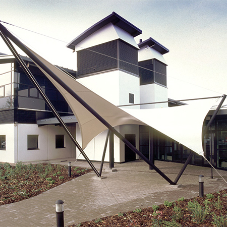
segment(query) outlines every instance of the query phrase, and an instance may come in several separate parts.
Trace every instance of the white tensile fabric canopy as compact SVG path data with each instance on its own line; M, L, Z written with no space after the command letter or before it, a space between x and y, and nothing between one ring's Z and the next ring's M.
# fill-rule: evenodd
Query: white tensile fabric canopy
M156 109L121 109L112 104L90 90L62 71L58 68L54 66L30 49L28 48L33 54L78 95L93 109L113 127L126 124L133 124L146 125L150 126L166 135L182 144L200 155L203 155L202 140L202 128L204 119L208 112L214 102L214 99L203 100L191 105L187 105L176 107ZM82 148L85 148L92 139L100 133L107 129L100 121L83 106L56 81L35 62L38 67L39 67L55 86L63 96L69 105L77 119L79 124L82 136Z
M125 109L126 112L133 116L166 135L182 144L200 155L204 155L202 144L202 131L203 123L204 119L208 112L214 102L215 101L211 99L205 100L195 101L189 105L185 105L181 106L165 108L149 109Z

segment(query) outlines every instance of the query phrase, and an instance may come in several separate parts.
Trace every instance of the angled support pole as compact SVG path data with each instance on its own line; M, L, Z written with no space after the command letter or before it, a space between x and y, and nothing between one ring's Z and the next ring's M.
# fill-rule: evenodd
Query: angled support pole
M102 171L105 157L107 145L110 132L109 129L108 131L105 142L103 153L100 167L100 173L99 171L100 177L102 175Z
M5 35L0 31L0 34L2 38L11 51L18 62L28 77L39 92L42 97L45 101L48 106L51 110L54 115L58 120L69 136L73 142L80 151L91 167L99 178L100 176L100 174L88 158L83 150L73 136L60 116L55 108L40 86L31 72L28 68L25 63L15 49L11 43Z
M147 164L152 166L155 171L161 175L164 179L170 183L170 184L175 185L175 183L169 178L158 168L151 162L139 151L127 140L104 119L92 108L78 95L66 84L53 72L41 61L37 58L37 56L30 51L27 47L14 36L1 24L0 25L0 29L5 36L6 36L10 39L22 50L47 73L58 83L83 106L92 114L103 124L112 132L134 152L140 156ZM100 175L97 171L97 175Z
M203 132L204 135L207 131L208 131L210 126L212 123L214 119L221 107L226 98L226 97L225 93L222 97L222 99L219 104L212 116L205 129ZM193 151L190 151L190 153L187 159L182 168L178 174L174 182L176 185L178 181L182 175L187 166L191 160L191 159L193 155Z

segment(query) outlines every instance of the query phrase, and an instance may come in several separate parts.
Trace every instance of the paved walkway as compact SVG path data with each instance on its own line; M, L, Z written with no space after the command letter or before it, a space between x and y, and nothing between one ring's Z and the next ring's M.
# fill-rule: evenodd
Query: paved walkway
M210 179L210 168L194 166L188 166L184 174L179 181L177 186L171 186L159 175L153 170L149 170L147 164L142 161L138 161L121 164L115 164L116 172L109 171L108 164L104 164L103 179L98 178L93 172L85 175L52 189L37 196L23 201L11 204L0 206L0 226L3 227L21 227L56 226L55 207L56 200L60 199L64 201L64 206L65 226L90 220L105 216L113 215L122 212L151 206L155 204L162 204L165 200L172 201L182 197L187 198L198 196L198 177L200 174L204 175L205 185L205 194L227 188L227 184L214 172L214 179ZM183 164L157 161L155 163L170 179L174 180L182 165ZM83 161L70 160L74 166L78 166L87 167L87 163ZM67 164L69 160L63 162L60 160L56 160L51 163ZM227 171L220 171L220 172L227 180ZM100 163L96 162L95 166L99 168Z

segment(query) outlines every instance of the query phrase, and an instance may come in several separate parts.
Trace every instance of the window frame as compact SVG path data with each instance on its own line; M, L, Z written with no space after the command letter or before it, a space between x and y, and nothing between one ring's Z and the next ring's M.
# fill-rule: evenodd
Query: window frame
M55 136L55 148L58 149L65 148L65 135L63 134L58 135L60 134L56 135Z
M38 150L39 148L39 135L27 135L27 150ZM29 136L31 140L31 138L32 136L34 140L34 137L36 137L35 140L36 138L35 144L36 142L36 146L28 146L34 143L35 142L31 141L33 142L29 141Z

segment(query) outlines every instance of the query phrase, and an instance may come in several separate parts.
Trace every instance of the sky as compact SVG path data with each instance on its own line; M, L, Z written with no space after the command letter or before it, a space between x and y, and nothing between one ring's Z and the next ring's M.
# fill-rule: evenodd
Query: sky
M67 44L95 23L99 21L110 14L114 11L137 27L142 30L142 34L134 38L137 42L152 37L164 46L169 49L169 53L164 55L168 65L167 72L169 98L180 100L182 99L212 96L218 96L227 93L227 77L226 73L227 49L227 1L223 0L110 0L106 1L102 0L0 0L0 20L21 27L19 28L3 23L11 32L32 49L52 63L57 65L76 70L76 54L66 47ZM10 52L2 40L0 40L0 52L10 54ZM28 30L36 31L36 33L29 32ZM43 34L47 36L38 35L37 33ZM56 40L47 37L55 37Z

